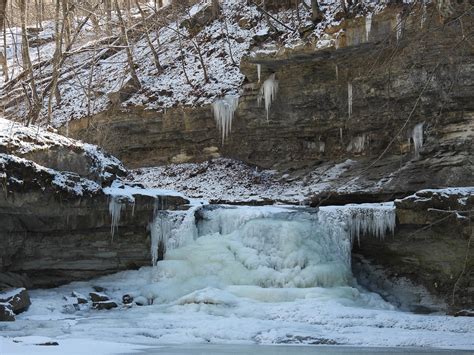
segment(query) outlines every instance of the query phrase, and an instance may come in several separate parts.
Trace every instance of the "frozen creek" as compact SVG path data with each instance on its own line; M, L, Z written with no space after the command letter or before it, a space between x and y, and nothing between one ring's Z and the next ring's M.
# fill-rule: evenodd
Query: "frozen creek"
M352 240L360 238L367 232L382 238L389 238L395 223L394 207L390 204L335 207L324 207L319 210L294 207L245 207L209 206L189 213L177 212L159 215L152 226L153 248L163 242L166 246L166 257L155 266L119 273L88 282L78 282L54 289L31 291L32 307L13 323L0 323L0 354L33 353L83 354L88 349L95 349L97 354L129 353L148 347L170 344L298 344L341 345L363 347L424 347L474 350L472 318L456 318L438 315L417 315L399 311L376 294L367 292L357 285L351 274L350 256ZM127 293L147 306L118 307L109 311L97 311L84 304L78 310L72 306L71 291L88 295L93 286L101 286L109 296L118 301ZM42 347L31 345L45 340L58 342L60 346Z

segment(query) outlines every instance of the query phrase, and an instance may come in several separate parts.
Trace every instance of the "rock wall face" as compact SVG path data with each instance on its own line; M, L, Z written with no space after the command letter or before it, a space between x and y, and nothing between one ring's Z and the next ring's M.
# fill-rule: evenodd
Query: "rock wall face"
M424 190L404 199L396 201L397 215L397 227L395 235L381 240L374 238L367 238L354 248L354 254L362 255L374 267L383 270L383 277L374 282L373 277L360 276L364 271L365 263L356 256L353 262L353 268L363 285L378 293L386 287L386 283L391 283L389 298L399 294L403 301L410 304L403 305L409 310L427 311L446 310L451 313L474 307L474 254L472 250L473 227L474 217L472 210L474 203L474 188L469 188L459 189L433 190ZM436 299L440 300L446 307L437 304ZM418 286L418 289L411 288L409 284Z
M122 204L121 216L117 231L111 236L111 218L109 210L109 196L99 193L92 196L74 197L46 193L37 190L26 192L11 192L0 195L0 239L3 246L0 250L0 274L7 272L28 276L33 287L49 287L77 280L83 280L122 270L131 269L151 264L150 239L148 228L156 208L155 198L144 196L135 196L135 204ZM171 210L185 207L187 201L178 197L167 197L165 209ZM0 285L4 280L5 286L10 282L0 276ZM12 278L10 286L18 286Z
M100 184L106 185L110 180L127 173L120 161L94 146L83 144L34 127L13 126L13 123L0 119L0 290L7 287L48 287L76 280L82 280L117 271L151 264L150 239L147 229L157 210L162 209L172 210L180 208L187 209L188 200L177 196L160 197L158 193L145 192L139 188L125 190L123 186L115 184L105 191ZM120 202L120 218L117 224L118 230L112 235L112 211ZM65 171L54 170L59 167Z
M361 17L344 21L340 27L327 29L327 36L336 46L324 49L302 48L277 52L271 55L260 54L242 61L241 70L247 77L229 138L222 144L210 107L171 109L164 113L143 110L137 107L112 109L97 116L69 123L69 130L74 136L100 144L121 158L130 167L152 166L158 164L201 161L218 156L232 157L261 167L284 170L315 166L323 162L353 159L361 163L363 172L373 184L384 178L390 180L385 189L414 191L427 187L468 185L474 175L471 161L474 132L474 101L473 52L462 35L472 29L472 14L468 13L463 21L440 22L431 7L425 16L422 9L412 10L401 6L390 8L372 18L369 32L365 18ZM259 106L257 101L263 81L273 74L278 82L279 90L267 116L263 103ZM261 65L261 83L257 77L257 64ZM87 129L96 125L99 130Z

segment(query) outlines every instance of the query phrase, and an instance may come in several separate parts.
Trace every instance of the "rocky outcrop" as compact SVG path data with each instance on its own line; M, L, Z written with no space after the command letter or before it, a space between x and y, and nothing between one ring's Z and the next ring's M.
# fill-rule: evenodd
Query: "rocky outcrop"
M111 232L112 219L109 209L110 197L101 192L87 196L76 196L50 193L31 188L27 191L13 191L0 195L0 239L5 247L0 249L0 272L10 272L27 275L34 287L47 287L76 280L82 280L126 269L136 268L151 263L150 246L150 238L147 229L157 205L155 197L145 196L135 196L134 204L123 201L118 229L112 239ZM182 198L169 196L166 200L165 209L186 208L187 201Z
M356 162L339 186L347 186L347 180L357 180L357 186L349 191L383 191L388 195L399 197L427 187L466 186L473 182L474 174L472 159L474 120L472 65L472 49L467 47L462 34L471 28L472 21L452 21L446 24L439 22L436 11L430 6L425 17L422 7L409 10L403 6L392 6L372 18L369 32L364 17L350 19L326 31L328 47L316 50L311 46L277 51L270 55L257 53L241 62L241 71L247 76L229 138L222 144L210 107L181 107L158 112L137 107L115 108L90 118L71 122L68 129L74 136L99 143L124 160L129 167L153 166L159 164L202 161L219 156L234 158L249 164L290 173L313 170L322 164L337 163L350 158ZM261 85L257 77L257 65L261 65L261 82L274 73L279 85L277 96L270 108L268 121L263 105L257 103ZM101 138L103 130L110 132L106 141ZM85 130L89 126L97 126L97 131ZM472 19L469 11L465 16Z
M22 153L37 157L39 140L32 141L23 127L21 132L10 139L14 144L5 144L16 155L0 153L0 245L0 287L48 287L76 280L81 280L121 270L140 267L151 263L150 242L148 227L158 209L186 209L189 201L177 195L162 197L158 193L144 192L139 187L115 186L106 190L90 176L81 176L80 172L74 172L77 160L61 160L65 171L60 171L38 164L44 162L40 158L36 162L18 157ZM84 162L85 171L97 171L100 184L106 184L107 179L99 178L116 176L107 169L114 166L122 174L126 171L117 159L101 153L96 147L90 146L85 149L93 157L98 158L96 162ZM59 147L66 155L81 145L71 140L70 146L64 145L65 137L52 137L52 147ZM47 151L47 143L44 154L50 154L55 161L54 149ZM44 138L46 133L38 130L37 137ZM0 133L0 147L5 143ZM95 169L98 165L105 169ZM80 155L84 157L84 149Z
M18 289L8 289L0 292L0 321L15 321L15 315L27 311L31 303L29 295L25 288L20 288Z
M397 225L395 234L382 240L374 238L365 238L360 244L355 246L354 253L363 256L363 260L356 255L353 264L355 273L365 286L377 292L389 294L388 299L398 298L394 303L405 302L404 307L409 310L428 311L438 311L447 309L451 313L464 309L474 308L474 254L472 246L474 216L472 212L474 204L474 188L427 190L418 192L412 196L396 201ZM364 260L370 261L370 267L372 271L368 272ZM378 273L372 270L378 268Z
M120 161L96 146L71 139L53 132L33 126L27 127L19 123L0 118L0 154L13 156L32 161L44 168L59 171L65 171L76 174L81 177L95 182L101 185L109 185L116 177L126 176L126 170Z

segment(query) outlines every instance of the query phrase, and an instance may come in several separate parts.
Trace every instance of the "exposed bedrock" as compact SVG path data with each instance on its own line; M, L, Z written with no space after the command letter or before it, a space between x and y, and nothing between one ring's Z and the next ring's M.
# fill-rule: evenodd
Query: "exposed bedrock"
M113 238L111 232L112 219L109 209L110 198L100 189L90 191L85 186L80 195L51 184L52 177L46 172L32 174L30 165L24 164L21 170L17 165L15 171L7 168L5 180L1 180L3 188L0 195L0 282L0 288L11 287L48 287L76 280L82 280L110 273L151 264L150 241L148 226L152 220L155 209L186 209L188 201L180 197L170 196L162 198L163 203L157 203L155 197L149 196L135 195L133 204L126 199L122 199L120 218ZM77 181L69 180L67 175L61 175L70 185L79 184Z
M340 27L327 29L328 40L335 40L336 46L315 51L313 47L281 50L271 55L257 54L242 61L241 70L247 77L230 134L223 145L210 107L179 107L162 112L144 110L140 107L115 106L96 116L70 122L69 132L77 137L100 144L119 157L131 168L160 164L202 161L219 156L235 158L250 164L286 172L317 167L323 163L352 159L361 163L346 175L364 176L367 186L383 188L386 192L413 192L426 187L469 186L474 179L473 156L474 118L474 100L473 53L462 34L472 30L472 13L467 13L465 22L453 21L446 24L440 23L436 14L430 11L422 26L421 9L407 16L403 7L394 6L373 17L368 38L364 17L344 21ZM279 89L269 111L268 122L264 103L257 103L261 85L271 74L275 74ZM261 83L257 77L257 64L261 64Z
M474 231L474 188L451 191L447 193L442 190L422 191L404 199L396 201L397 225L395 234L382 240L368 237L363 239L360 244L355 244L353 252L353 272L361 284L373 291L379 293L388 300L407 310L420 312L443 311L454 313L462 309L474 309L474 252L472 251Z

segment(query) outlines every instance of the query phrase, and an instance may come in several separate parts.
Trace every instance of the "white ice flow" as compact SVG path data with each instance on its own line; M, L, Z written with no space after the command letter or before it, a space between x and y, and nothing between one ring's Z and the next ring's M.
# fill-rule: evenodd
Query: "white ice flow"
M418 315L399 311L375 294L362 290L352 278L350 261L351 240L361 236L361 244L367 231L382 237L390 234L394 224L394 209L392 204L370 204L314 209L299 207L252 207L208 206L184 212L161 213L154 223L158 229L157 240L166 243L166 256L154 266L120 273L88 282L78 282L55 289L31 291L32 305L29 311L20 315L15 323L1 324L0 349L17 349L22 341L33 335L52 339L60 344L58 350L68 354L68 344L80 342L85 350L90 342L105 342L103 346L117 342L142 345L205 343L236 344L333 343L356 346L413 346L474 349L470 318ZM73 290L88 295L94 285L104 287L107 294L119 303L124 294L129 294L148 306L120 307L110 311L96 311L87 306L73 308L69 297ZM25 353L35 349L24 345ZM81 345L76 345L75 351L81 350Z
M267 121L269 120L269 116L270 108L272 103L275 99L278 92L279 84L278 80L276 80L276 75L273 73L266 79L261 87L260 92L257 99L259 107L261 104L262 97L264 99L266 112Z
M232 128L232 124L234 117L235 112L238 108L239 98L238 96L227 95L221 99L216 100L212 105L215 120L218 128L221 133L222 143L224 145L225 140L231 132Z

